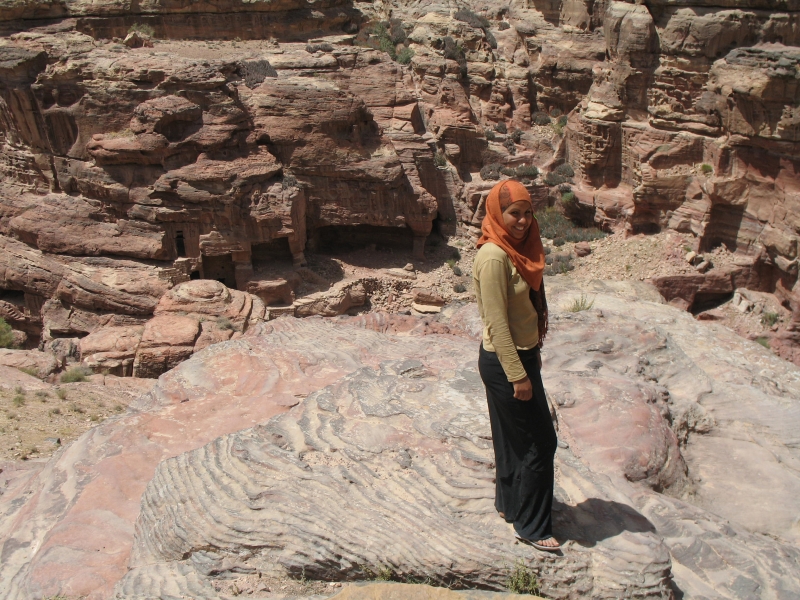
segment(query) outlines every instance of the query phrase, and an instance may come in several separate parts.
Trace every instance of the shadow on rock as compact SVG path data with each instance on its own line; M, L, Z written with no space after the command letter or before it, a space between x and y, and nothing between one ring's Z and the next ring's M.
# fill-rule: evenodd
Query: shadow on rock
M589 498L575 506L571 506L555 500L553 505L554 521L554 530L558 538L565 540L572 540L585 547L593 547L600 541L616 536L625 531L634 532L656 532L655 527L647 518L630 506L616 502L593 498Z

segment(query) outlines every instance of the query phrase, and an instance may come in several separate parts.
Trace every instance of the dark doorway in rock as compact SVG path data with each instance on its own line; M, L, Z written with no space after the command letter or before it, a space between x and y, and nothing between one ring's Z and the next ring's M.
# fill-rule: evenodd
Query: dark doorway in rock
M175 238L175 243L177 255L179 257L186 257L186 253L184 236L182 231L177 231Z
M727 293L723 292L711 293L698 292L695 297L690 310L692 314L696 315L702 312L716 308L731 300L733 296L733 292Z
M318 238L318 246L321 251L331 253L361 249L374 246L376 250L398 250L412 252L414 236L412 230L407 227L392 227L365 225L356 225L354 226L328 226L317 229L316 234Z
M253 267L257 270L262 267L266 267L277 262L286 262L291 263L292 259L292 254L287 237L281 237L268 242L251 245Z
M202 256L204 278L216 280L233 289L236 289L235 267L232 258L230 254L218 256Z
M198 280L202 277L200 277L200 272L198 271L191 271L190 276L190 280Z

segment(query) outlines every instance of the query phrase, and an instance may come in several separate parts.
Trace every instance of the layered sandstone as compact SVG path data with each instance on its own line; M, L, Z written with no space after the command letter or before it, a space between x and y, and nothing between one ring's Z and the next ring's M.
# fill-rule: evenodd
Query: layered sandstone
M311 6L301 2L145 3L71 2L43 4L24 0L7 3L0 12L5 34L0 45L0 95L3 99L0 234L49 255L137 261L172 285L193 277L218 280L237 290L257 290L264 301L291 304L293 290L259 272L265 262L290 261L298 266L329 239L399 239L419 257L431 230L473 236L482 216L482 199L494 180L483 181L481 167L532 165L548 171L565 162L571 164L574 199L564 210L605 227L647 232L668 228L691 233L700 252L724 244L749 262L746 285L765 291L785 290L786 303L797 311L797 157L797 11L751 1L730 6L575 2L474 6L455 11L438 4L347 5L333 1ZM26 296L18 315L0 306L31 344L49 339L50 326L84 335L105 318L104 300L91 310L37 287L29 276L3 280L3 289ZM557 203L564 191L539 179L529 182L538 206ZM395 52L407 52L407 66L392 60L371 24L385 19ZM131 26L152 29L155 38L131 46L118 43ZM41 306L53 298L81 315L71 321Z
M581 290L559 285L551 281L552 331L546 346L544 376L558 422L556 532L565 543L564 556L551 556L514 543L511 529L494 513L491 438L474 354L479 322L474 304L432 319L385 315L320 319L280 319L251 328L242 338L210 347L169 372L130 412L91 430L47 464L14 476L2 503L0 590L10 599L71 593L94 598L180 596L223 598L239 579L263 577L357 581L389 569L396 578L503 589L513 558L537 573L543 594L549 598L706 596L750 600L754 590L774 595L799 593L793 567L799 558L793 498L800 492L796 471L798 369L717 325L697 321L681 310L659 302L656 291L645 285L596 282ZM580 292L591 294L595 308L575 314L564 310ZM254 597L275 598L281 593L260 591Z

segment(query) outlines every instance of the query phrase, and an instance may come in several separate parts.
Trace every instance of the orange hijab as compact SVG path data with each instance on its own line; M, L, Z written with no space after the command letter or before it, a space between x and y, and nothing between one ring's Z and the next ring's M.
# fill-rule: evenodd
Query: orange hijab
M483 234L476 244L478 248L488 242L492 242L504 250L521 275L533 290L539 291L542 281L545 264L545 256L537 220L534 218L524 240L515 240L508 232L503 221L503 211L515 202L524 201L531 203L530 194L521 183L511 180L506 180L495 185L491 190L485 203L486 213L482 223Z

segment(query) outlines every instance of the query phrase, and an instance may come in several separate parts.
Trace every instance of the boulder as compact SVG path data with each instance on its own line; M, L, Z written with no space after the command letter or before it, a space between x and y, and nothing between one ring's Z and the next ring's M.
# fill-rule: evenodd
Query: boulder
M191 356L200 332L200 322L192 317L184 316L163 314L155 317L147 322L142 333L141 340L138 346L133 364L133 376L143 378L154 378L173 368Z
M9 367L13 367L35 376L43 379L54 373L60 369L62 364L58 362L53 354L34 350L24 350L0 349L0 365Z

